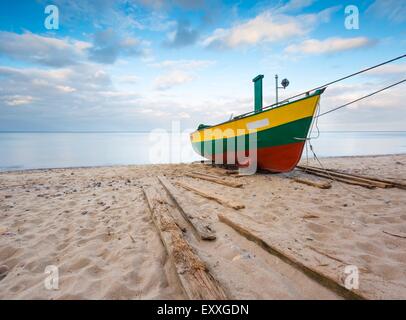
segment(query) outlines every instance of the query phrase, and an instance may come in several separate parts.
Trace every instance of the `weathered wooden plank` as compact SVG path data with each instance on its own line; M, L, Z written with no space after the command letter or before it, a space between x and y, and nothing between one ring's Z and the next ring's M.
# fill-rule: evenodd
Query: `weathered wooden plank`
M233 215L218 214L219 220L233 228L236 231L249 240L255 242L265 250L281 259L307 275L326 287L345 298L354 299L367 299L362 294L346 288L340 283L327 274L322 273L314 268L303 263L290 253L284 251L278 248L267 240L262 238L262 234L257 230L261 230L261 225L250 218L237 214L232 216Z
M370 183L358 181L348 178L341 177L332 175L328 172L322 172L311 170L307 170L300 168L298 168L309 174L311 174L322 177L349 184L354 185L360 186L371 189L375 188L376 186Z
M399 181L377 177L368 176L356 174L351 173L352 176L357 177L358 177L370 180L384 183L390 186L390 187L394 187L402 189L406 189L406 184ZM327 169L330 171L341 173L343 173L342 172L335 169Z
M296 177L292 177L291 179L299 183L300 183L315 187L322 189L327 189L331 188L331 183L327 181L322 182L318 182L302 178Z
M191 173L187 173L184 175L191 177L199 179L201 179L213 182L219 184L224 185L235 188L239 188L243 186L243 184L229 181L222 180L221 178L215 177L217 178L207 175Z
M204 172L200 171L192 171L191 173L193 174L206 176L218 179L222 179L225 177L217 175Z
M178 277L186 295L189 299L218 300L228 299L223 289L210 273L205 264L198 256L190 245L183 236L182 232L175 222L170 213L168 204L161 198L154 187L150 186L143 186L142 188L148 203L152 219L158 230L162 241L167 251L169 257L175 267Z
M177 182L178 185L186 189L187 190L194 192L199 195L208 199L213 200L219 203L220 204L234 209L237 210L245 208L245 205L241 204L237 202L222 198L218 197L217 195L208 193L209 192L199 190L195 188L181 182Z
M298 168L304 171L309 172L317 172L325 174L329 173L328 174L333 177L337 177L351 180L369 184L380 188L387 188L392 186L390 184L379 181L365 177L344 173L327 169L322 169L314 167L306 166L298 166Z
M210 224L199 217L200 216L193 211L188 204L188 202L178 189L174 187L171 183L166 177L162 176L158 176L159 180L169 195L178 208L185 220L189 222L197 236L203 240L213 240L217 238L214 231Z

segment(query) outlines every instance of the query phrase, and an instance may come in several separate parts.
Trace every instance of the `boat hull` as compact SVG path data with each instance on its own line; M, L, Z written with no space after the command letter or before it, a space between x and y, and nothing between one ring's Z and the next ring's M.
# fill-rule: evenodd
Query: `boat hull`
M260 112L252 115L199 130L191 134L191 140L194 150L204 157L217 163L230 164L235 164L239 166L248 166L255 160L257 168L278 172L287 172L293 170L300 160L304 146L320 97L320 92L313 95L297 101Z

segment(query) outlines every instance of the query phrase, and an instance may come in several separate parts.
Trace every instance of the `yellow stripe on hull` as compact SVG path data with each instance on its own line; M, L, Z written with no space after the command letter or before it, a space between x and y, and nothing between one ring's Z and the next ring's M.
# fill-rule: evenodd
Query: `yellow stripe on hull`
M246 134L253 131L260 131L275 127L294 121L308 117L313 117L320 95L318 94L300 100L255 114L239 119L234 120L208 128L197 131L191 134L192 143L225 138L230 138Z

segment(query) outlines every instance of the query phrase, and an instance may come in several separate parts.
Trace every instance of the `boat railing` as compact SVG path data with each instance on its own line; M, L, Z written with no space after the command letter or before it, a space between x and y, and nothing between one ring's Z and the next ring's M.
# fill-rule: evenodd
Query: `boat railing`
M285 99L277 103L276 103L263 107L261 111L267 110L268 109L272 109L280 106L286 104L293 102L312 95L318 94L323 92L325 88L321 89L323 90L318 89L316 90L311 94L310 93L311 91L304 92L295 96ZM238 115L233 118L233 120L239 119L253 114L258 113L259 112L254 110L249 112ZM298 98L292 101L291 100L292 98ZM300 97L303 96L305 97Z

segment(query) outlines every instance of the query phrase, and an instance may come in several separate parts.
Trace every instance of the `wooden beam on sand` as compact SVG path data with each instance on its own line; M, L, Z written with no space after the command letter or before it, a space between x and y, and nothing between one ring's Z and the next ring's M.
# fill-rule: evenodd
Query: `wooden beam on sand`
M148 203L152 219L158 230L163 243L170 259L174 265L181 284L187 297L192 300L202 299L203 300L222 300L227 299L225 292L219 284L209 272L204 262L200 259L191 246L184 238L182 232L175 222L169 211L169 206L160 196L155 188L151 186L143 186L142 188Z
M290 178L296 182L319 188L322 189L327 189L331 188L331 183L327 181L322 181L318 182L310 180L297 177Z
M321 172L307 169L303 169L300 167L299 169L309 174L311 174L332 180L339 181L337 182L342 182L353 185L361 186L367 188L372 189L376 188L376 186L370 183L358 181L348 178L336 176L333 175L329 172Z
M222 198L221 198L214 194L207 193L206 191L202 191L181 182L177 182L177 184L185 189L193 192L199 195L208 199L213 200L219 203L220 204L234 209L237 210L245 208L245 205L241 204L237 202Z
M177 206L182 215L189 223L192 227L194 231L200 239L205 240L213 240L217 238L214 231L210 224L206 222L195 213L190 207L187 200L176 187L174 187L171 183L166 177L162 176L158 176L158 179L161 183L171 198Z
M351 173L351 176L362 178L378 182L381 182L386 184L390 186L388 187L394 187L402 189L406 189L406 184L399 181L388 179L374 177L361 175ZM328 169L328 170L333 172L342 173L342 172L335 169Z
M369 184L376 187L383 188L387 188L392 186L390 184L379 181L365 177L340 172L328 169L324 169L308 166L299 166L297 167L303 171L310 172L316 172L330 175L331 176L337 178L335 177L341 178L348 179L352 181L357 181L363 183Z
M312 267L306 265L295 257L292 253L286 252L277 247L261 237L263 235L260 231L262 226L257 222L250 218L238 214L230 215L219 214L218 216L220 221L231 227L247 239L256 243L271 254L276 256L286 263L289 264L313 279L322 285L335 292L345 298L352 299L367 299L362 294L346 288L340 283L328 275L319 271Z
M227 175L234 175L239 174L238 170L226 170L224 173Z
M202 174L190 173L186 173L185 175L190 177L200 179L210 181L219 184L224 185L235 188L239 188L243 186L243 184L229 181L222 180L221 178L217 177L213 177L212 175Z
M191 173L193 174L202 175L214 178L220 179L224 178L222 176L214 175L215 174L210 174L205 172L199 171L192 171Z

